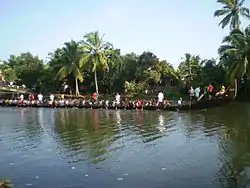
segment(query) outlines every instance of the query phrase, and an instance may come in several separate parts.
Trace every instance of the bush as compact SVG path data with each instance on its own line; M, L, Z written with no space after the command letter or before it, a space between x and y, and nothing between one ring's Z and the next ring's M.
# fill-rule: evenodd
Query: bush
M137 83L134 81L130 81L132 82L125 81L125 86L124 84L125 92L126 94L130 94L133 95L141 93L144 93L147 88L147 84L145 82L141 82Z
M187 99L189 98L188 93L183 93L176 91L171 91L173 92L169 91L163 91L164 95L166 99L177 100L180 98Z

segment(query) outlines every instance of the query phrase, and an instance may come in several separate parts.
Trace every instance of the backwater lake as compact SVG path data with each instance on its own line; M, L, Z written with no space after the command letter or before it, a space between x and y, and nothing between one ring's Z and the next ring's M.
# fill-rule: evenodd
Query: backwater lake
M14 188L34 187L39 188L140 188L205 188L244 187L250 183L250 104L236 102L222 107L200 111L184 112L142 111L78 109L13 108L0 107L0 179L9 179L14 184Z

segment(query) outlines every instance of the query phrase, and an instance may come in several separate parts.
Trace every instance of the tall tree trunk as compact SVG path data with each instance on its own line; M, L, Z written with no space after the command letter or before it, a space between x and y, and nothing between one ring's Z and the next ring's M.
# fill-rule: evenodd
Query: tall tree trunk
M96 91L97 95L99 95L98 83L97 78L97 73L95 69L94 74L95 83Z
M79 94L78 81L76 77L75 80L75 88L76 96L79 96Z

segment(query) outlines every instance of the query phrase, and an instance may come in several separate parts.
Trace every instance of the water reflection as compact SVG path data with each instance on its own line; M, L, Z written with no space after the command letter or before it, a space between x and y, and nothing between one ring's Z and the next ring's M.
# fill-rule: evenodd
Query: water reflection
M166 128L165 129L164 121L164 117L161 113L158 117L158 123L159 121L158 128L160 131L160 132L164 132Z
M115 111L115 120L118 127L122 126L121 125L121 121L122 121L121 117L120 110L116 110L118 111Z
M186 113L174 112L150 112L142 110L126 111L59 109L38 109L0 108L0 119L5 119L0 126L0 149L1 153L0 162L0 175L4 174L6 170L10 168L9 163L14 162L20 164L10 173L22 177L38 175L43 169L46 173L57 174L59 180L71 182L71 187L85 185L89 187L138 187L152 187L156 185L160 187L206 187L237 187L244 186L249 183L250 175L249 171L250 159L250 110L249 105L235 104L211 110ZM96 168L88 178L94 177L91 182L82 174L91 167ZM130 174L124 179L123 184L118 184L116 174ZM50 177L44 176L41 182L49 181ZM60 182L55 182L60 184L55 187L64 187ZM79 177L75 183L71 178ZM18 181L24 181L20 177ZM35 185L40 188L42 185ZM77 167L72 170L72 166ZM87 185L85 181L89 181ZM185 182L184 186L181 182Z
M235 103L230 106L225 110L216 109L213 111L208 111L206 114L206 121L204 121L205 135L211 137L211 135L216 136L217 143L219 147L220 153L218 160L220 161L220 167L216 176L215 179L222 187L244 187L248 184L249 186L250 175L247 171L250 165L250 122L248 116L250 111L248 106L243 104Z
M140 128L141 128L143 121L143 111L142 110L138 110L137 112L138 126Z
M15 148L12 149L18 149L22 147L23 147L27 150L31 148L36 148L41 144L42 140L43 132L42 125L40 121L43 117L40 117L41 114L37 113L38 112L34 109L31 111L27 111L27 109L18 109L21 118L19 119L21 120L17 125L17 130L20 129L20 125L24 127L24 130L23 128L21 129L25 131L17 132L19 133L17 137L14 138L16 143ZM24 142L26 143L24 146Z
M87 111L69 110L59 110L55 115L55 123L56 127L55 131L58 135L60 137L60 141L63 145L62 150L67 153L69 152L72 153L74 162L83 161L87 159L94 163L98 163L104 160L109 157L108 152L110 145L116 140L115 135L114 125L111 119L106 119L101 122L99 120L99 115L103 115L96 110ZM107 125L109 126L102 126Z

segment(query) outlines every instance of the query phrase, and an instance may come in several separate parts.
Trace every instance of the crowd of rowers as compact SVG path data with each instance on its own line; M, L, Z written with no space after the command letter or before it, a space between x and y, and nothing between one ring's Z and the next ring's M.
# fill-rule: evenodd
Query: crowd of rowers
M198 101L203 97L210 100L214 97L222 97L226 95L226 90L224 85L223 84L218 92L217 93L214 86L210 83L208 86L204 86L203 91L203 93L201 90L201 89L198 85L195 89L191 86L189 90L189 93L190 101ZM202 92L202 94L202 95L199 94Z
M30 92L27 99L24 99L24 95L22 94L16 99L6 100L4 99L0 100L0 105L4 106L8 106L39 107L66 107L89 108L93 107L102 108L113 108L120 107L127 108L125 107L132 108L141 108L147 106L156 106L165 107L171 105L181 105L189 103L187 102L185 103L181 98L177 101L169 100L165 98L163 92L158 92L158 99L142 100L130 100L126 98L121 97L119 93L116 94L114 100L104 100L98 99L98 95L95 93L89 98L74 99L66 98L63 94L59 97L56 97L52 94L49 95L49 97L45 97L40 93L36 96ZM226 87L222 86L220 91L214 94L214 88L211 84L205 88L203 94L207 94L207 96L220 96L224 95ZM199 86L195 88L190 87L189 91L190 101L199 100L201 91Z

